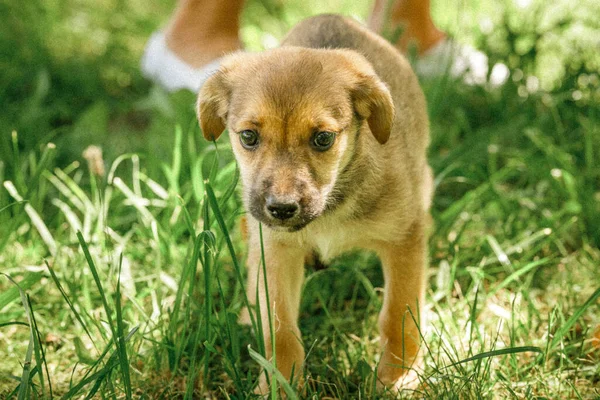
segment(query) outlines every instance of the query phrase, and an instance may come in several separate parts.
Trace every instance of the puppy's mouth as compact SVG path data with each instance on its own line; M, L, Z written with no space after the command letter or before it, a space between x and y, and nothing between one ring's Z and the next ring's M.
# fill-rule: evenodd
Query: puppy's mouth
M250 203L249 211L253 217L271 229L276 231L289 232L296 232L302 230L319 215L309 211L311 210L301 204L296 204L295 207L290 205L284 206L280 205L275 207L271 204L267 204L266 200L253 199Z
M251 213L255 218L266 226L276 231L289 232L297 232L301 230L307 226L314 218L300 216L287 220L282 220L268 216L263 212L257 213L252 211L251 208Z
M272 224L266 221L260 221L262 222L271 229L275 231L287 232L291 233L301 231L308 223L300 225L284 226L285 225L276 224Z

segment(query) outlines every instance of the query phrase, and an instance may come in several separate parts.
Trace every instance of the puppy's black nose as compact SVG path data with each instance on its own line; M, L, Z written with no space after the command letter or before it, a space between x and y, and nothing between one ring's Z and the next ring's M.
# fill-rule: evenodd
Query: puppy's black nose
M266 203L266 207L268 211L273 217L281 220L285 220L289 219L293 217L297 214L299 207L297 202L293 201L276 199L272 197L268 197Z

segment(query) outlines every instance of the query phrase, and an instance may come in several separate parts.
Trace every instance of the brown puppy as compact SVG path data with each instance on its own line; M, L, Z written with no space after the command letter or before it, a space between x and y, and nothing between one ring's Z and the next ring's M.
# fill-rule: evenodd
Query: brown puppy
M260 258L259 222L265 226L263 233L270 306L275 326L276 367L288 378L300 375L305 355L297 323L305 257L315 250L326 261L343 252L358 247L375 251L382 261L385 280L383 307L379 319L382 353L377 374L381 384L402 388L418 356L419 333L414 320L419 321L426 275L426 236L429 219L428 213L432 192L432 176L426 160L426 150L429 140L426 104L417 80L405 58L386 41L352 20L340 16L324 15L309 19L296 26L288 35L281 48L258 54L234 54L228 57L219 71L206 82L199 94L198 113L203 134L208 139L216 139L227 127L242 176L244 202L249 214L248 296L254 301L258 288L261 311L267 308ZM270 357L271 339L266 328L265 344ZM263 326L268 326L268 316L263 314ZM259 391L266 392L264 379Z

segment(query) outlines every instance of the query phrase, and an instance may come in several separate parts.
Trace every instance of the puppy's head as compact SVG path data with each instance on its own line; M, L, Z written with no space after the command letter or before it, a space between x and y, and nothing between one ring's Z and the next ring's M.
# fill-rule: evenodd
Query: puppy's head
M256 219L273 228L290 231L301 229L328 209L335 208L343 196L335 185L355 161L360 141L369 140L384 144L389 138L394 112L391 96L368 62L357 53L347 50L325 50L286 47L259 54L234 54L225 59L220 70L203 85L198 98L198 116L204 136L209 140L216 140L227 127L229 131L231 143L240 168L244 189L243 198L247 208Z

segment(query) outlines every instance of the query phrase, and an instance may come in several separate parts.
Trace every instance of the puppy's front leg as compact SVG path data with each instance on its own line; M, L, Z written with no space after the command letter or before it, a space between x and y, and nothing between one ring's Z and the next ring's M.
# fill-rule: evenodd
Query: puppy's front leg
M275 241L266 234L264 240L264 246L268 294L268 302L261 259L260 244L252 245L256 241L251 241L248 258L249 274L248 293L251 300L256 299L256 290L258 286L258 297L257 301L260 306L262 324L265 342L267 359L273 359L273 344L269 324L268 304L270 308L275 339L275 356L277 369L288 379L301 376L305 354L297 322L298 318L301 290L304 274L304 267L305 251L295 245ZM257 393L268 393L268 386L264 375L257 389Z
M420 316L423 305L426 274L426 238L424 232L424 228L420 223L416 223L411 229L406 238L399 243L387 243L381 246L378 252L382 262L385 282L383 306L379 318L382 354L378 369L379 386L393 387L397 389L416 387L418 379L415 369L419 363L419 350L420 336L418 327L415 321L420 325Z

